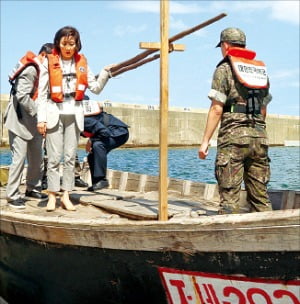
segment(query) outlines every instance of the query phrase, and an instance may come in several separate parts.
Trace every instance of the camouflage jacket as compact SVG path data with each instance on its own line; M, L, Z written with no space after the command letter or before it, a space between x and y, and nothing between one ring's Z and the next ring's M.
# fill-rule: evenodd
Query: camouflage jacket
M233 113L227 112L222 115L218 138L218 146L225 146L231 144L249 144L252 137L261 138L264 143L267 144L266 124L262 115L260 114L255 114ZM212 83L211 89L208 96L211 100L215 100L221 102L225 105L233 101L238 104L242 104L246 105L246 98L248 94L248 90L240 83L236 79L232 72L229 60L225 57L218 65L214 73ZM258 98L261 105L267 105L272 99L268 89L260 89Z

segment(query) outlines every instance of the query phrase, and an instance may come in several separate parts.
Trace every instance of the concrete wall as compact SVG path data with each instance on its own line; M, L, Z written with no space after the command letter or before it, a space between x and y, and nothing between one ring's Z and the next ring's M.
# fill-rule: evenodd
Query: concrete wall
M108 101L104 101L104 105L105 111L114 115L130 125L130 137L127 146L157 146L159 143L159 106L138 105L124 104ZM181 108L169 107L169 146L178 146L199 145L202 138L207 118L207 110L187 108ZM269 137L269 141L270 145L284 145L285 142L299 142L300 138L299 127L299 116L276 115L272 114L267 116L267 129ZM1 139L1 145L6 145L8 142L7 130L3 126L3 117L8 101L8 95L1 95L0 109L1 109L0 125ZM211 143L215 143L217 131L215 133ZM82 138L79 144L84 144L86 140Z

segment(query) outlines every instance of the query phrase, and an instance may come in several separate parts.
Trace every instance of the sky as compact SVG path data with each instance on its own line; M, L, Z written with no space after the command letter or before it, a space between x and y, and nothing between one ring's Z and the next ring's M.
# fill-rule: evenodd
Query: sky
M195 109L209 109L210 101L207 97L211 84L212 75L217 64L222 59L220 49L215 47L219 40L220 32L227 27L238 27L246 33L248 48L256 52L256 59L264 61L267 67L271 85L270 91L273 99L268 107L268 114L299 115L299 1L186 1L176 1L170 0L169 37L201 23L222 13L227 13L226 17L174 43L185 44L185 51L171 53L169 57L169 107L181 107ZM130 1L99 1L21 1L1 0L1 81L0 94L8 94L10 90L7 76L21 57L29 50L37 53L44 42L53 42L54 35L62 26L71 25L77 28L81 35L82 47L81 52L87 57L90 68L96 75L106 65L122 62L144 51L138 47L140 42L160 42L160 4L158 0L146 1L142 0ZM159 59L110 79L99 96L87 91L91 99L128 104L159 105L160 87Z

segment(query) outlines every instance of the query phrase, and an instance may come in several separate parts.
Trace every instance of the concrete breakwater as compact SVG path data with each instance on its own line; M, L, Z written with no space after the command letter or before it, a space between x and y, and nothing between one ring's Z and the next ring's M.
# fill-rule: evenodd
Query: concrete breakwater
M130 126L130 137L126 145L128 147L140 147L155 146L159 145L159 105L143 105L123 104L107 100L103 102L104 110L116 116L125 122ZM169 119L168 123L169 129L168 140L169 146L192 146L199 145L205 128L207 117L208 109L201 109L173 107L169 107ZM300 125L299 116L279 115L270 113L267 117L267 129L269 137L269 144L273 146L280 146L289 143L298 144L300 139ZM4 125L3 118L7 104L10 96L6 94L1 94L0 104L1 116L0 118L1 146L6 146L8 143L8 133ZM217 133L216 131L211 143L213 146L216 141ZM86 138L81 138L80 143L82 145L86 143Z

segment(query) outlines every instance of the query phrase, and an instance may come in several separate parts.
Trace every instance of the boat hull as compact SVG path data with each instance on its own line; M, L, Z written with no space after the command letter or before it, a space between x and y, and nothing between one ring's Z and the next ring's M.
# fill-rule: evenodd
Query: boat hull
M0 288L1 296L9 302L14 304L23 303L53 304L60 303L68 304L87 303L91 304L95 303L108 304L114 303L123 304L136 304L147 303L151 304L186 303L181 299L186 299L187 303L202 303L196 301L196 296L184 295L187 291L178 287L171 292L164 278L164 271L182 274L191 274L195 277L200 274L214 274L223 278L230 276L240 277L249 279L249 287L253 286L253 280L271 282L292 287L291 294L295 294L295 285L299 289L299 252L290 251L270 252L198 252L190 254L166 250L160 252L154 251L121 250L59 244L42 242L9 234L2 233L0 238L1 258L0 277L1 281ZM285 303L279 300L273 304ZM179 302L175 301L180 298Z
M275 211L226 215L216 215L218 204L218 193L215 185L198 184L188 181L170 180L168 186L168 221L158 221L158 178L123 172L110 172L108 176L111 187L96 193L75 189L70 196L76 207L76 212L69 212L59 206L60 194L54 212L46 212L47 201L27 200L25 210L11 210L4 199L0 199L0 304L3 297L10 304L28 303L35 304L83 304L201 304L300 304L300 225L300 192L273 192L272 201ZM5 190L0 187L0 195Z

